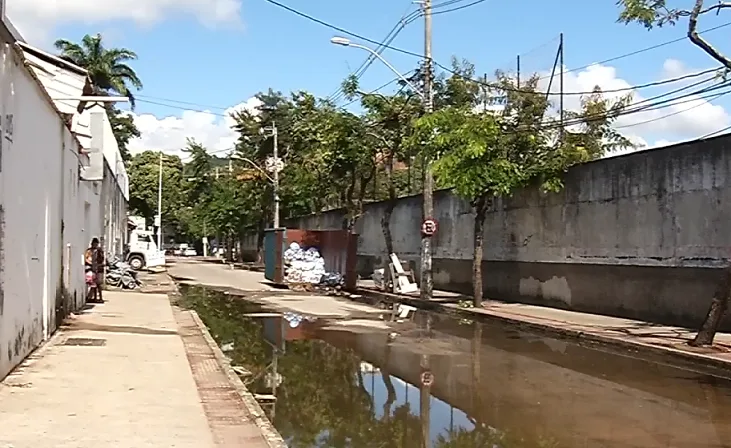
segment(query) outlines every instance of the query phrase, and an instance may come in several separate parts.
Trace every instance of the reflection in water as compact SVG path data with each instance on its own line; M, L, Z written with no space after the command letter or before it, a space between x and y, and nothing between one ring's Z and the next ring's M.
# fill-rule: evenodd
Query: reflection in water
M184 289L184 304L196 309L236 365L242 366L252 373L249 387L254 393L276 395L276 402L263 406L290 447L357 447L412 448L482 447L493 448L606 447L652 447L711 448L731 447L731 387L730 382L627 357L614 355L564 342L467 322L459 322L444 316L417 313L415 321L395 325L395 329L354 329L320 320L304 320L295 328L285 324L281 334L272 331L271 317L248 317L264 311L259 305L196 288Z

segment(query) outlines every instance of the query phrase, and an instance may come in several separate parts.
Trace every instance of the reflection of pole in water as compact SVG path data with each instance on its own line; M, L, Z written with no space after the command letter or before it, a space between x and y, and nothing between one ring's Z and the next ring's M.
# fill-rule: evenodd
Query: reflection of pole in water
M276 404L277 399L276 394L277 389L279 376L278 373L278 358L279 352L276 348L273 350L272 373L273 378L272 383L272 394L274 398L272 402L271 411L271 420L273 423L275 418Z
M471 361L472 367L472 391L471 396L473 401L472 408L475 415L471 416L476 420L476 426L481 425L482 421L481 382L481 377L480 366L481 362L480 358L482 334L482 327L479 323L475 322L473 324L473 332Z
M430 448L431 444L430 433L430 400L431 396L430 385L425 385L423 380L421 381L420 388L420 417L422 433L422 448ZM421 355L421 362L422 372L426 372L429 371L429 355Z

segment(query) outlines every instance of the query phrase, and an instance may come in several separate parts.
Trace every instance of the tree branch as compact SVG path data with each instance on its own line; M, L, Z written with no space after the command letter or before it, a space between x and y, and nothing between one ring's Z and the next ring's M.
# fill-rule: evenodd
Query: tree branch
M699 16L704 13L714 9L718 10L731 7L731 3L725 2L721 2L718 4L704 10L703 7L704 0L696 0L695 5L690 12L689 17L688 37L692 43L699 47L709 55L728 68L731 69L731 59L722 54L720 51L715 48L698 33L697 29Z

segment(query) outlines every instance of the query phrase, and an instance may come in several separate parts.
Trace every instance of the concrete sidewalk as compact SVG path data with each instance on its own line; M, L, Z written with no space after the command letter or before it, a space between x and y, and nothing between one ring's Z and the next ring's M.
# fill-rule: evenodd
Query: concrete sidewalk
M0 385L0 446L17 448L180 447L201 448L227 446L270 447L255 422L256 418L249 415L241 397L227 380L227 375L215 358L202 333L189 313L178 311L174 314L167 295L120 292L104 292L107 303L93 307L72 318L49 342L35 353Z

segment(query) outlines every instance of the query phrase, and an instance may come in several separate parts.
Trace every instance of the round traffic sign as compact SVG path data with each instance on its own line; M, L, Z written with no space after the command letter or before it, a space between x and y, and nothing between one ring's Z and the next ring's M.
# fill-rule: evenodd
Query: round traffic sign
M428 387L432 386L434 382L434 376L431 372L427 371L421 374L421 382L423 386Z
M436 233L438 227L437 223L434 219L428 218L422 223L421 231L423 235L431 237L432 236Z

